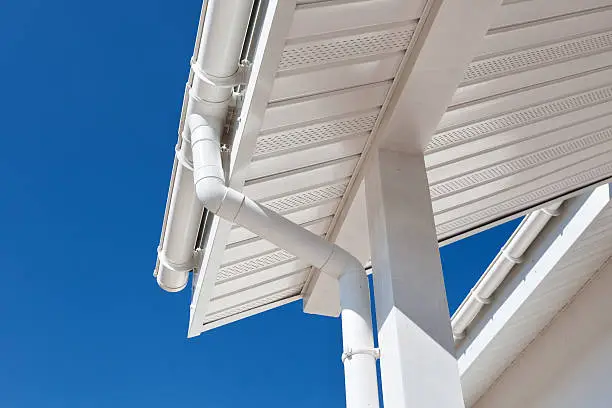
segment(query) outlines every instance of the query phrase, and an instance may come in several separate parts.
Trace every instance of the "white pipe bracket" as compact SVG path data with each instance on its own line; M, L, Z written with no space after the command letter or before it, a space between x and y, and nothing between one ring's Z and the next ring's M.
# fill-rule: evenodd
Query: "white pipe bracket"
M342 353L341 358L342 363L345 363L346 359L351 360L353 356L359 354L363 354L370 355L376 360L380 358L380 350L379 348L357 349L351 349L349 348L348 350Z
M194 168L193 167L193 161L188 159L185 155L184 152L183 148L182 148L177 145L176 144L175 150L177 162L189 170L193 172Z
M189 132L185 129L181 132L179 132L179 136L181 140L181 144L177 143L175 147L176 158L179 163L180 164L189 170L193 172L194 169L193 164L193 160L189 159L185 154L185 147L191 145L191 141L189 136Z
M193 255L194 261L194 265L193 269L194 273L196 273L198 268L200 267L203 261L204 255L204 250L201 248L196 248L194 251L194 257Z
M161 247L158 247L158 258L161 265L170 270L175 272L186 273L190 272L194 266L193 259L192 262L186 263L181 264L173 262L167 258L166 254L162 251Z
M453 336L454 340L461 340L465 338L465 331L458 333L453 331Z
M189 87L188 95L190 99L199 104L204 105L211 111L213 116L226 116L221 114L222 110L227 110L227 101L213 102L204 99L197 95L197 93L193 87Z
M491 303L491 300L488 298L484 298L480 296L477 292L472 289L470 292L470 293L474 298L477 302L483 305L486 305Z
M233 75L226 77L218 77L205 72L198 65L196 60L192 57L190 61L191 68L195 76L200 80L214 87L229 88L241 85L246 85L248 81L251 66L250 62L245 60L240 63L237 70Z
M511 255L507 250L503 250L501 253L503 257L504 257L509 261L515 264L519 264L522 262L522 258L518 257L518 258Z
M553 209L549 208L543 208L540 210L551 217L555 217L559 215L560 215L561 211L557 208Z

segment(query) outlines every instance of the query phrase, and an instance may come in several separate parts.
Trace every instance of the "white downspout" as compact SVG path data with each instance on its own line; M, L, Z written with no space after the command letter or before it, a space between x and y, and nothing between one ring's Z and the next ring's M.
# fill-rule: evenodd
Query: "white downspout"
M467 328L477 315L484 305L490 303L490 298L514 266L522 261L522 256L552 217L559 215L559 208L562 202L557 202L545 208L533 212L524 219L492 262L454 314L451 320L453 335L456 341L462 339Z
M203 8L203 24L197 40L198 45L192 61L192 70L187 88L187 97L184 108L185 112L182 118L194 113L216 118L223 124L232 95L232 86L240 75L239 60L254 0L205 0ZM194 266L194 255L195 243L203 211L203 206L194 193L191 159L191 148L182 141L178 142L167 212L164 224L160 246L158 250L158 264L156 270L157 281L160 287L169 292L176 292L184 289L187 284L190 272Z
M217 118L205 118L199 115L190 115L187 119L187 135L191 140L196 195L209 211L229 221L236 223L307 262L325 273L339 279L344 351L342 360L344 362L347 408L378 407L378 392L376 372L377 350L374 349L368 280L365 270L359 261L345 250L296 224L252 200L241 193L226 186L220 153L221 124Z

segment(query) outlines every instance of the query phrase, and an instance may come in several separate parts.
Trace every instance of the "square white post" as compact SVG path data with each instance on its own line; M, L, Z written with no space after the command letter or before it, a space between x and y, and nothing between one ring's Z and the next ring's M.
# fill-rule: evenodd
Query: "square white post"
M365 179L367 206L372 262L384 406L388 408L455 408L464 407L457 362L454 352L454 345L430 197L423 156L382 149L372 153L374 157Z

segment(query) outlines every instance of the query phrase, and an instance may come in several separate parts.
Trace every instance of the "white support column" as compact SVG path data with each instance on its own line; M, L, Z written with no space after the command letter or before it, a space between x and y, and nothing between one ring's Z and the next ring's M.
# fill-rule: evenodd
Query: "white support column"
M464 406L444 285L438 246L423 156L387 150L380 150L373 153L373 161L365 180L369 230L371 247L376 313L377 317L384 407L389 408L411 407L420 408L458 408Z
M405 64L394 80L394 87L380 119L380 124L374 133L354 174L328 232L326 238L348 248L356 255L364 243L357 234L349 233L349 237L342 237L341 231L347 224L354 230L365 229L358 219L365 219L354 205L361 199L359 191L362 179L369 168L370 156L380 146L420 154L431 139L456 90L463 78L466 69L477 53L491 22L499 12L503 0L428 0L423 16L419 20L419 28ZM337 284L326 277L322 277L315 271L304 293L304 312L327 315L338 315ZM352 211L354 219L349 222L344 221Z

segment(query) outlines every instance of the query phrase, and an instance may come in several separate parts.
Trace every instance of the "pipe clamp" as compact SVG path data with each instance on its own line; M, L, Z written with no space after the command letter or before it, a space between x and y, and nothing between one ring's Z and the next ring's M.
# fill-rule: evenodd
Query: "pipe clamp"
M205 72L197 65L197 61L192 58L190 61L191 68L195 76L200 80L214 87L231 88L241 85L246 85L249 77L251 64L246 60L240 63L237 70L233 75L226 77L218 77Z
M522 262L522 258L518 257L518 258L511 255L507 249L503 249L505 250L501 251L502 256L512 263L516 264L520 264Z
M551 217L555 217L559 215L560 215L560 211L558 208L554 209L548 208L544 208L540 209L546 214Z
M479 303L483 305L486 305L491 303L491 300L488 298L484 298L479 295L476 291L472 289L470 292L474 299Z
M158 259L160 264L166 268L172 271L182 273L188 273L194 268L193 261L186 263L181 264L173 262L167 258L165 253L160 246L158 248Z
M345 363L346 359L351 360L354 355L359 354L365 354L370 355L375 359L379 359L380 357L380 350L379 348L357 349L351 349L349 348L348 350L342 353L341 359L342 363Z

